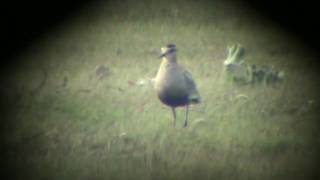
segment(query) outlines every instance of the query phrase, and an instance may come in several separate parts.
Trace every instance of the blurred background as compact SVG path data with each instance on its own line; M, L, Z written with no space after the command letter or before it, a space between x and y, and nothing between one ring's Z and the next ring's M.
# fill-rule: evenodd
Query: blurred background
M303 3L266 1L267 2L207 0L194 1L190 0L161 1L145 0L101 1L70 3L60 1L38 2L34 1L10 3L5 6L2 38L4 47L1 54L0 97L1 111L1 147L2 179L229 179L310 179L319 178L318 154L319 150L319 96L320 84L318 66L318 33L315 6L307 2ZM172 111L159 101L149 80L155 76L160 63L160 48L170 43L177 44L179 63L192 73L203 101L200 105L192 106L189 115L190 125L183 129L184 109L177 109L177 127L172 127ZM275 85L256 84L252 85L238 85L227 79L222 65L228 54L227 46L239 43L245 48L245 63L261 66L268 65L285 72L285 80Z

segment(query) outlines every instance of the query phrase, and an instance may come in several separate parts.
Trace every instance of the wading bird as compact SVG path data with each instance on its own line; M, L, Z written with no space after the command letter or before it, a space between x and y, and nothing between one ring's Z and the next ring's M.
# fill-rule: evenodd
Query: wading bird
M176 113L175 108L181 106L186 106L186 115L184 125L185 128L188 124L188 113L190 104L195 104L200 103L200 96L197 90L196 85L190 73L178 64L177 59L176 52L177 50L175 44L170 44L165 47L161 48L161 53L160 57L163 59L161 63L155 79L155 88L158 96L161 101L165 104L171 107L173 115L174 121L173 123L175 127L176 121Z

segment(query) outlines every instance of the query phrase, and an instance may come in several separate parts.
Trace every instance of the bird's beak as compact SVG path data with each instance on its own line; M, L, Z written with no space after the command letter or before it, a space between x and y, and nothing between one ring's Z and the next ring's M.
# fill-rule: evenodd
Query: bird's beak
M158 57L160 58L164 57L167 53L160 53L162 54Z
M161 53L159 57L160 58L162 58L167 55L167 48L163 47L161 47Z

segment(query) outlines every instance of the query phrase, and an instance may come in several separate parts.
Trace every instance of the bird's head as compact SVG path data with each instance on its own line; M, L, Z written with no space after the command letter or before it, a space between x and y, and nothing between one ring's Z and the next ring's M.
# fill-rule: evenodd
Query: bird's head
M161 49L161 53L160 58L166 57L167 59L171 60L175 60L176 58L176 54L177 48L176 50L176 45L172 44L168 44L166 47L162 47Z

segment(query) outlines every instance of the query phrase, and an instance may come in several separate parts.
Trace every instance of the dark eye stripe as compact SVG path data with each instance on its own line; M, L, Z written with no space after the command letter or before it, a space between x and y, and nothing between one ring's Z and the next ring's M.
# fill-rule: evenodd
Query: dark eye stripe
M172 53L176 51L176 49L174 48L170 49L169 50L167 53Z

